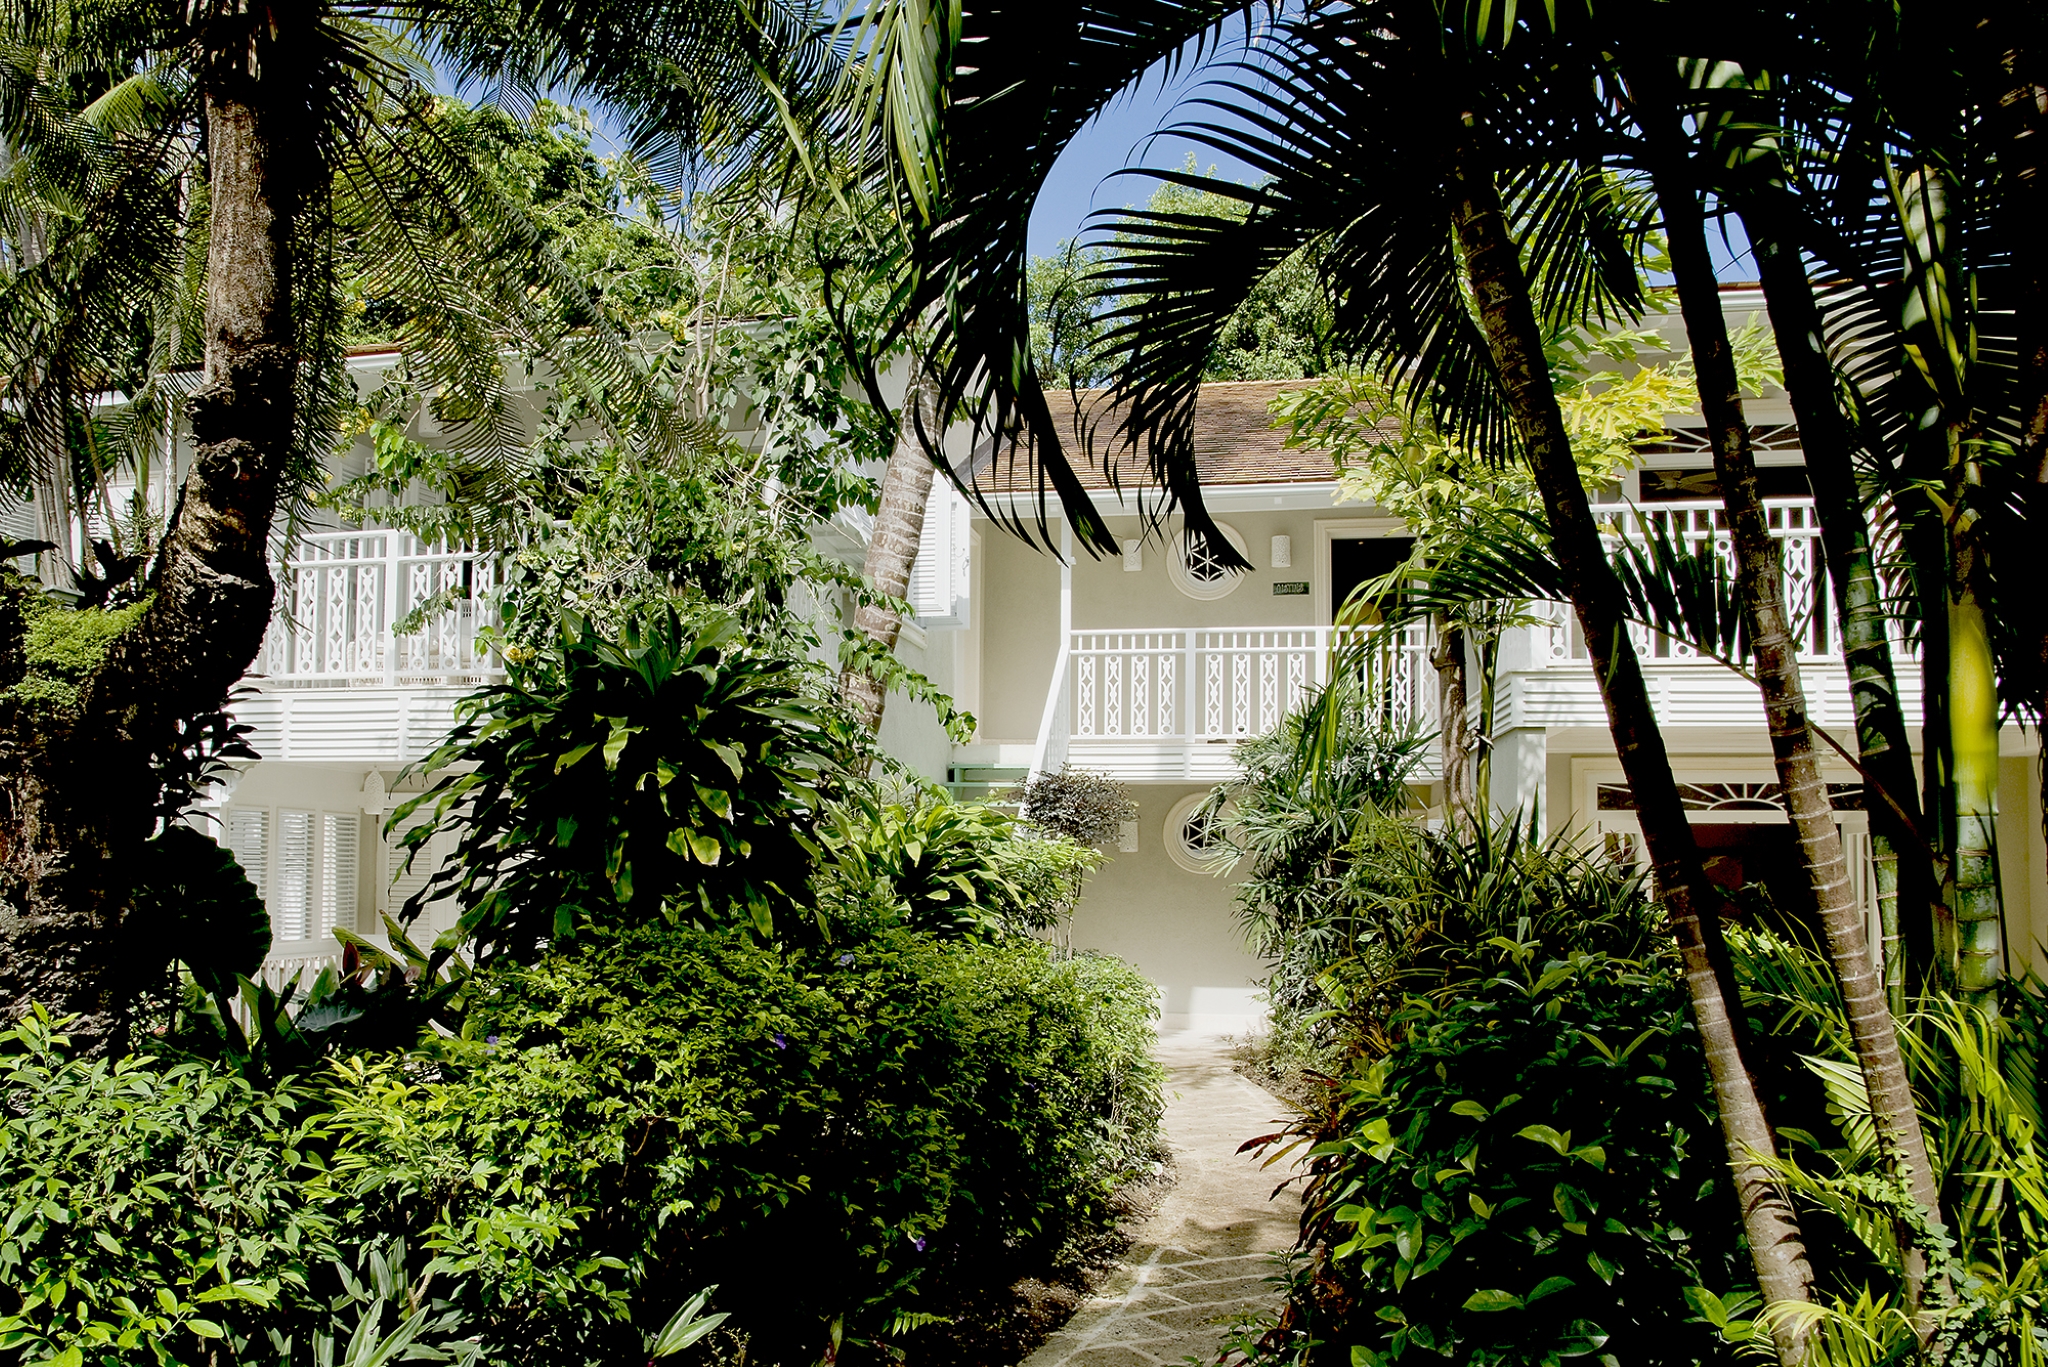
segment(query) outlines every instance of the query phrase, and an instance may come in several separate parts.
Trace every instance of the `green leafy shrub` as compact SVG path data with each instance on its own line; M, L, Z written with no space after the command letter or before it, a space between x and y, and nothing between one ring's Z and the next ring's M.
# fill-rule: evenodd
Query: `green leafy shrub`
M1590 951L1633 960L1657 954L1665 940L1641 871L1586 852L1571 831L1541 840L1527 827L1482 814L1466 829L1435 828L1367 809L1344 818L1347 832L1341 849L1296 859L1270 873L1277 883L1300 878L1311 896L1245 893L1268 897L1261 947L1273 958L1266 982L1275 1022L1273 1043L1290 1046L1299 1061L1324 1073L1338 1069L1351 1049L1378 1047L1390 1028L1389 1018L1413 993L1447 994L1494 971L1496 937L1527 945L1549 958Z
M141 1056L113 1063L72 1058L56 1025L39 1010L0 1036L0 1176L6 1209L0 1232L0 1360L23 1363L96 1364L277 1361L269 1336L317 1313L313 1278L336 1255L337 1219L307 1193L322 1106L316 1091L299 1085L261 1091L240 1077L199 1062L163 1063Z
M337 1098L336 1189L387 1212L434 1211L427 1239L449 1269L482 1289L474 1320L488 1345L516 1343L524 1361L622 1362L674 1306L670 1288L723 1282L719 1300L765 1361L813 1362L835 1330L860 1340L943 1304L949 1289L1007 1284L1020 1257L1046 1251L1098 1218L1113 1187L1153 1157L1159 1112L1159 1076L1149 1056L1154 989L1115 960L1055 960L1044 945L1023 939L943 941L895 927L855 944L785 952L744 931L657 927L588 936L526 968L502 967L478 977L463 1038L431 1074L393 1059L355 1064ZM734 1279L732 1267L774 1269L773 1275Z
M1331 1007L1318 981L1331 965L1352 952L1363 928L1344 876L1373 829L1407 806L1406 781L1427 754L1427 737L1414 731L1390 731L1367 719L1363 707L1334 706L1324 713L1336 729L1330 736L1313 729L1309 710L1292 711L1272 733L1239 744L1235 753L1244 775L1215 791L1210 809L1228 815L1218 826L1244 877L1237 890L1241 921L1254 952L1272 962L1265 983L1276 1032L1298 1042L1317 1063L1330 1034L1309 1024Z
M1941 1192L1944 1228L1922 1234L1930 1284L1946 1288L1915 1311L1898 1232L1921 1218L1881 1156L1848 1020L1832 973L1820 955L1768 932L1736 931L1728 937L1745 1003L1774 1027L1780 1047L1823 1100L1823 1114L1803 1127L1779 1124L1790 1144L1774 1165L1801 1210L1802 1229L1821 1250L1834 1280L1808 1306L1772 1308L1759 1318L1802 1322L1812 1337L1807 1359L1817 1367L1850 1367L1871 1362L2004 1364L2039 1361L2048 1349L2048 1142L2041 1102L2041 1063L2048 1054L2048 991L2032 973L2008 980L1995 1014L1938 992L1917 996L1897 1022Z
M100 664L113 641L133 625L147 607L146 599L116 608L97 606L71 608L41 593L36 583L7 569L0 569L6 580L4 590L21 616L23 629L20 679L0 691L0 701L15 700L33 709L60 711L77 705L81 688Z
M503 953L522 959L590 927L667 921L719 926L740 917L767 933L796 907L812 866L807 834L821 801L818 787L835 761L821 709L801 693L796 662L751 651L735 617L708 609L686 617L665 609L607 641L581 619L566 618L558 653L463 702L456 732L420 767L446 773L428 792L399 806L390 823L403 830L416 810L430 806L437 820L410 827L405 840L416 851L440 828L457 836L455 855L406 908L410 919L432 898L451 894L462 908L458 925L443 937L448 947L467 942L483 961Z
M1572 1357L1633 1364L1689 1364L1731 1357L1711 1326L1693 1316L1692 1288L1726 1289L1741 1272L1739 1226L1699 1049L1674 973L1590 954L1550 962L1521 946L1501 973L1466 985L1440 1003L1411 998L1388 1022L1398 1041L1381 1057L1356 1056L1317 1149L1303 1242L1328 1254L1321 1265L1298 1272L1286 1312L1255 1355L1267 1361L1361 1364L1448 1360L1474 1364L1557 1364Z
M1037 835L989 805L954 802L942 794L919 794L907 802L888 802L859 792L834 805L820 831L820 841L831 857L827 900L877 901L892 906L912 927L948 935L1046 928L1069 910L1081 878L1102 862L1098 853L1065 838Z

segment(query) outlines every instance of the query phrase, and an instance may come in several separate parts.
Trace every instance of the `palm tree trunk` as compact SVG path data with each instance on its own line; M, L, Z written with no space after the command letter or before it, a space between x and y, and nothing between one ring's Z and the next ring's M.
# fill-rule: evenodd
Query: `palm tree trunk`
M1705 886L1698 854L1625 621L1623 594L1607 559L1563 425L1517 247L1509 233L1492 175L1473 145L1468 117L1451 169L1453 225L1478 313L1516 425L1543 497L1558 561L1584 633L1617 750L1630 785L1663 905L1679 949L1694 1018L1705 1051L1759 1287L1770 1303L1806 1302L1811 1298L1812 1273L1791 1201L1759 1161L1776 1157L1776 1142L1743 1051L1735 985L1712 894ZM1779 1330L1778 1354L1788 1366L1803 1357L1803 1334L1787 1325Z
M1441 613L1435 621L1437 641L1432 660L1438 675L1438 706L1440 749L1444 788L1444 817L1455 829L1469 826L1474 813L1470 731L1468 723L1466 649L1466 633Z
M1799 252L1774 233L1766 213L1745 212L1743 221L1754 251L1814 493L1858 731L1859 759L1869 786L1869 810L1880 922L1884 933L1882 964L1888 1000L1895 1015L1904 1013L1908 960L1918 960L1923 976L1931 961L1934 908L1939 889L1928 844L1920 835L1921 814L1906 723L1900 703L1883 599L1843 418L1835 401L1833 367L1822 348L1823 320ZM1902 930L1902 902L1909 920Z
M1963 996L1985 1010L1996 1011L1998 988L2004 977L2003 915L1996 859L1996 821L1999 739L1999 701L1989 625L1975 586L1977 552L1968 530L1956 529L1953 542L1954 578L1948 613L1948 712L1955 832L1951 869L1955 943L1954 981Z
M1631 82L1653 157L1652 178L1665 225L1669 252L1734 550L1737 591L1755 661L1774 761L1855 1043L1881 1149L1929 1220L1940 1223L1937 1186L1881 976L1872 963L1862 908L1854 895L1840 834L1820 768L1785 598L1783 554L1763 510L1734 358L1721 305L1700 200L1686 172L1689 151L1669 78L1655 68ZM1915 1302L1925 1267L1924 1251L1909 1257L1909 1282Z
M1996 86L1996 100L1986 99L2003 134L1996 153L2002 174L2008 178L2009 219L2020 229L2011 236L2019 282L2015 307L2019 330L2017 405L2021 439L2020 458L2033 477L2024 488L2026 526L2035 529L2048 528L2048 244L2042 241L2041 225L2048 220L2048 70L2048 23L2035 5L1993 6L1979 26ZM2022 594L2017 605L2033 645L2031 666L2037 728L2048 728L2048 595ZM2048 763L2043 763L2040 776L2041 818L2048 827Z
M876 594L899 600L906 596L920 541L935 468L917 428L921 420L929 431L933 419L935 390L915 360L899 418L898 435L883 472L878 510L863 561L863 576ZM851 664L841 674L841 692L871 733L879 732L887 700L888 682ZM901 632L902 616L885 602L864 602L855 609L854 626L887 653L894 650Z
M285 10L223 6L204 19L204 45L217 63L204 77L211 190L204 385L190 403L195 458L142 615L110 647L73 707L41 711L15 706L0 721L0 1002L9 1015L36 1001L80 1016L71 1033L83 1047L118 1051L125 1038L127 1005L115 988L132 850L150 834L151 756L172 737L175 722L216 706L256 656L267 628L272 600L268 539L292 445L297 369L291 311L292 235L302 186L320 173L300 135L312 118L303 97L291 99L297 21Z

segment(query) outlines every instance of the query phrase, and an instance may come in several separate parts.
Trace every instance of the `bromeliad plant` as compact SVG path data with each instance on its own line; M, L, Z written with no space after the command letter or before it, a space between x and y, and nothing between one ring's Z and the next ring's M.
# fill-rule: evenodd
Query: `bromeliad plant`
M799 664L752 651L733 616L711 609L687 615L668 607L626 627L618 640L604 639L582 618L566 616L558 651L464 702L456 731L420 768L446 774L429 791L401 805L390 818L414 857L438 829L456 836L454 855L406 906L409 923L430 900L451 896L462 908L457 924L436 942L437 955L468 944L481 962L502 954L525 958L593 923L751 923L762 935L794 929L790 915L806 887L814 850L808 838L838 758L825 711L804 694ZM410 824L423 808L431 819Z

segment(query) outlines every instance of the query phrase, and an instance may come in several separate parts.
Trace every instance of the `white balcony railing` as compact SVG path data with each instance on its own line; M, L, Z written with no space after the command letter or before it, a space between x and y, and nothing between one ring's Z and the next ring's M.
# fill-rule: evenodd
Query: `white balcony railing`
M427 543L401 530L305 534L280 572L276 613L258 666L267 682L316 687L482 682L498 675L502 667L478 633L495 604L500 581L496 556L459 547Z
M1803 663L1839 663L1841 656L1827 585L1825 562L1812 500L1808 498L1764 499L1765 514L1784 555L1784 598L1798 641L1798 659ZM1611 548L1618 539L1639 537L1646 523L1692 553L1709 544L1732 572L1734 563L1731 535L1719 500L1596 507L1594 511L1608 527L1603 537ZM1575 615L1567 605L1551 604L1546 658L1539 652L1541 662L1569 666L1585 662L1589 655ZM1646 663L1712 663L1690 645L1638 624L1629 628L1638 657Z
M1333 638L1340 629L1328 627L1074 631L1067 651L1071 700L1069 735L1073 740L1206 743L1265 734L1308 695L1328 682ZM1417 624L1372 652L1362 669L1365 695L1387 723L1431 725L1436 711L1436 687L1428 626Z

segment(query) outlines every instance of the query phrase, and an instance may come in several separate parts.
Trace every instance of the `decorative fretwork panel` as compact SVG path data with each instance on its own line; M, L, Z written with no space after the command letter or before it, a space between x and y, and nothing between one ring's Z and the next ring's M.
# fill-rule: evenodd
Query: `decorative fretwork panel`
M1783 593L1800 660L1805 663L1835 663L1841 658L1818 522L1810 498L1764 499L1764 511L1783 558ZM1735 559L1724 510L1720 502L1703 500L1595 508L1604 523L1604 539L1611 548L1618 540L1640 538L1646 529L1660 533L1690 553L1710 549L1732 573ZM1584 662L1589 655L1573 611L1565 604L1541 604L1535 611L1549 621L1541 654L1553 664ZM1630 636L1638 657L1649 662L1705 662L1693 646L1638 624L1630 624Z
M384 530L305 535L282 570L276 616L262 659L264 673L274 680L327 684L396 683L419 679L474 681L501 671L479 629L489 621L501 585L497 557L456 546L423 542L408 533Z
M1080 631L1073 634L1070 652L1071 736L1092 739L1177 739L1208 742L1268 733L1328 679L1334 628L1296 627L1157 631ZM1373 648L1354 660L1368 705L1388 724L1427 723L1436 708L1428 625L1418 624L1392 634L1374 634Z

